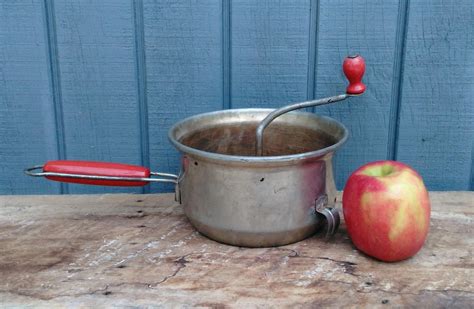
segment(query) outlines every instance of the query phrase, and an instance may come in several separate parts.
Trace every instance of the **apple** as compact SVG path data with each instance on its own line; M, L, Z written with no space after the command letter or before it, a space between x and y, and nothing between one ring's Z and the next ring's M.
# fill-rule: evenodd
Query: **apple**
M431 208L428 193L421 177L416 171L407 165L396 161L378 161L364 165L358 169L349 177L343 192L343 213L349 236L356 247L366 254L382 261L393 262L406 259L416 254L424 244L429 229Z

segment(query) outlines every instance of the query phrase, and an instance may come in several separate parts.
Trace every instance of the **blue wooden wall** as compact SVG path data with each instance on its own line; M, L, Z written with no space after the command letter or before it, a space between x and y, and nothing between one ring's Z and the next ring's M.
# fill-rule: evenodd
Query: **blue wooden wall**
M142 0L14 0L0 0L0 194L37 194L127 192L160 192L172 189L161 184L142 189L92 187L76 185L64 185L23 176L23 168L52 159L81 159L143 164L159 171L178 172L178 154L167 140L167 131L173 123L190 115L221 109L251 107L276 107L287 103L337 94L344 91L345 80L341 71L341 63L346 54L361 53L368 63L365 79L368 89L364 96L336 105L319 108L314 112L334 117L347 125L351 132L350 140L336 158L337 185L342 188L349 174L359 166L372 160L395 159L408 163L420 172L430 190L474 190L474 4L472 0L454 1L426 0L422 1L266 0Z

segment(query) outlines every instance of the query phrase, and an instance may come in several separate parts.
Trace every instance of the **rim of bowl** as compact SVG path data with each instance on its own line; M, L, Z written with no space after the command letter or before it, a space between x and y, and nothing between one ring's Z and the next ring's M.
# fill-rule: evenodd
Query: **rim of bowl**
M340 127L343 132L342 137L335 143L327 147L313 151L289 155L271 156L247 156L220 154L201 150L184 145L176 139L176 132L179 128L181 126L188 122L193 121L208 116L213 116L218 114L235 113L239 112L243 113L260 112L270 112L275 109L255 108L247 108L245 109L236 109L222 110L199 114L180 120L171 127L168 132L168 138L170 141L177 149L185 154L189 154L208 159L225 162L259 163L268 163L266 162L277 163L290 162L304 160L309 158L320 157L335 151L343 145L348 139L349 132L345 125L333 118L306 112L294 111L287 114L302 114L317 119L323 119Z

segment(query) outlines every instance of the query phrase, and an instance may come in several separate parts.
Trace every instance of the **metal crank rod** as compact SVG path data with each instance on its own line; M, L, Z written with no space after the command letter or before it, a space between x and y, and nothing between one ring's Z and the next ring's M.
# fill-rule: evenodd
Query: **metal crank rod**
M349 97L362 95L366 88L361 80L365 71L365 60L359 55L345 57L343 65L343 71L349 81L349 84L346 90L346 93L330 97L302 102L296 103L282 107L273 111L264 118L259 124L256 131L256 156L263 156L263 141L264 131L269 124L278 117L291 111L304 108L329 104L344 100Z
M365 91L366 87L361 81L365 71L365 61L360 55L346 57L343 64L343 70L346 77L349 81L349 85L346 89L346 93L330 97L297 103L285 106L275 110L268 114L259 124L256 131L256 156L263 156L263 141L264 131L273 120L282 115L291 111L304 108L335 103L346 99L350 97L360 95ZM333 235L336 231L340 223L340 216L337 209L329 207L328 198L327 194L323 194L315 201L314 210L325 218L327 223L327 230L326 237Z

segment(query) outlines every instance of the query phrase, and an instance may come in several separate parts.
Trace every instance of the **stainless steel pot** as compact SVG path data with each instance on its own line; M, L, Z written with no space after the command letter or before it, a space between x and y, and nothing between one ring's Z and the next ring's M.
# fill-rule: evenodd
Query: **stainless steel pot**
M323 217L316 212L316 207L331 206L316 204L335 200L335 189L332 166L333 153L347 140L348 131L342 124L331 118L301 112L285 114L273 122L265 133L264 156L252 156L255 146L255 129L262 119L272 111L267 109L239 109L221 111L198 115L184 120L173 126L169 132L169 138L173 145L183 153L182 170L178 183L181 203L188 218L198 231L215 240L233 245L254 247L277 246L299 241L313 234L321 225Z
M263 109L242 109L226 110L197 115L178 122L169 130L169 140L182 154L182 167L179 176L171 174L150 172L149 168L115 163L79 161L50 161L45 164L26 169L26 173L31 176L44 176L50 180L97 185L120 186L142 186L152 182L170 182L175 184L176 198L183 206L185 214L196 229L210 238L227 244L251 247L262 247L284 245L301 240L311 235L322 226L324 217L327 222L328 235L334 233L339 223L339 213L332 207L335 200L335 189L332 162L333 153L347 140L348 132L343 125L334 119L305 112L289 112L296 109L333 103L365 92L365 86L361 81L365 68L364 59L358 55L345 58L343 69L350 83L345 94L286 106L277 110Z

